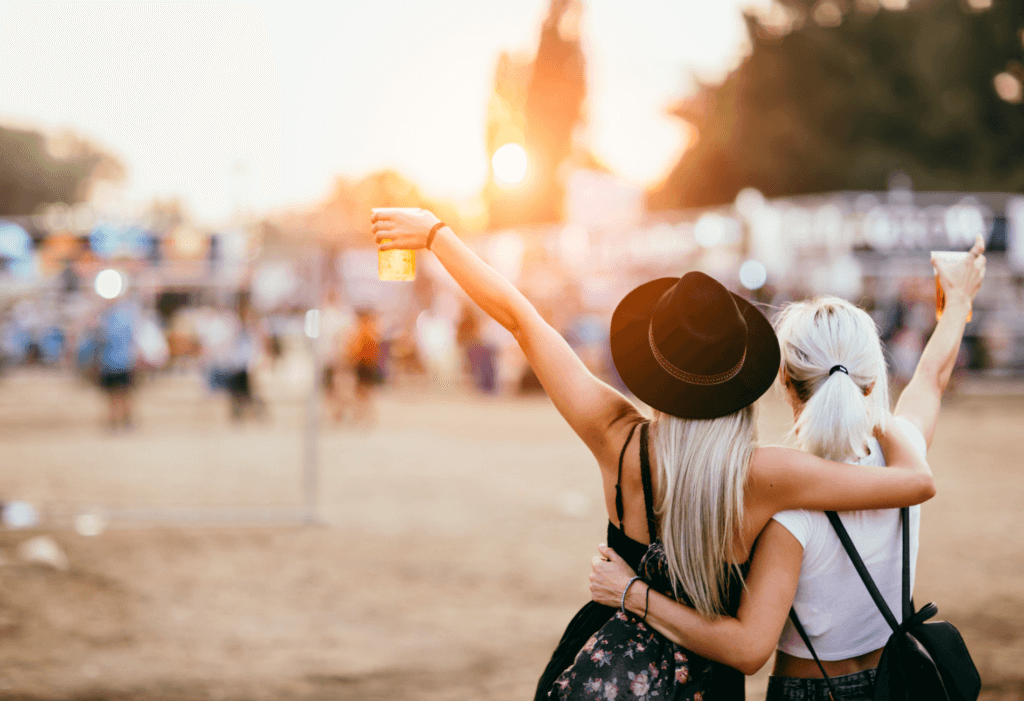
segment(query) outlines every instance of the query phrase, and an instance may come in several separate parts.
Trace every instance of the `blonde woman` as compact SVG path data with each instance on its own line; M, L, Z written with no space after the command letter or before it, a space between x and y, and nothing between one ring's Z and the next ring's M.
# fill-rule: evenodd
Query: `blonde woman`
M740 607L734 617L710 619L655 592L645 601L646 585L632 586L624 607L633 612L647 612L647 621L670 640L752 675L776 649L776 661L768 689L768 701L829 699L829 687L787 614L793 606L826 672L845 701L870 699L881 651L891 633L823 512L794 510L775 514L760 536ZM922 459L934 435L942 394L951 374L972 304L985 274L984 245L979 236L970 260L955 269L935 262L947 297L946 307L892 416L889 410L886 368L876 328L865 312L838 298L825 298L793 304L782 311L776 323L782 352L780 379L794 414L797 445L811 453L834 460L881 466L892 457L871 436L879 427L897 425L908 435ZM899 510L844 512L840 518L891 609L901 611L902 528ZM594 558L590 589L596 602L614 604L634 572L612 550L602 547L600 556ZM918 548L920 508L909 508L911 582Z
M473 253L430 211L380 208L372 218L378 249L429 249L475 303L513 334L554 405L592 452L599 466L609 519L608 540L633 567L660 577L662 589L694 604L706 616L736 612L745 564L757 535L774 514L787 509L856 509L907 506L925 501L935 493L931 472L895 426L878 437L891 464L906 468L897 470L830 462L801 451L779 447L755 447L755 401L770 387L779 368L779 345L770 323L755 307L708 276L695 272L645 283L627 294L613 313L610 337L614 364L630 392L655 410L652 423L630 400L594 376L560 336L517 289ZM572 620L538 686L537 698L613 698L628 692L682 699L743 699L743 674L692 653L610 608L591 602Z

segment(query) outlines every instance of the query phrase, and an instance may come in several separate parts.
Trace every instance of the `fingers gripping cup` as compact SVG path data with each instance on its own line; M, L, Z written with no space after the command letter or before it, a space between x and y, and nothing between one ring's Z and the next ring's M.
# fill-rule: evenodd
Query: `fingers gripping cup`
M942 286L938 269L940 264L948 274L957 270L962 266L970 265L974 256L969 252L941 251L931 251L932 264L935 268L936 300L936 320L940 320L945 306L945 293ZM967 321L971 320L973 311L969 311Z
M386 251L378 251L378 276L381 281L411 281L416 279L415 250L395 249ZM387 243L390 239L383 239L382 243ZM378 212L377 207L371 211ZM408 208L414 210L419 208Z

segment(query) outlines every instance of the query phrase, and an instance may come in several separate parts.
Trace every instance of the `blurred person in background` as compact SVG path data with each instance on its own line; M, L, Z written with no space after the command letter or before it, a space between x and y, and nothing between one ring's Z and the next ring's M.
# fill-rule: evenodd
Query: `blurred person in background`
M225 380L231 341L235 334L235 326L237 321L223 304L204 306L197 310L194 318L195 332L200 349L206 387L212 394L225 389Z
M494 359L495 353L493 347L486 343L482 335L481 327L474 308L468 305L463 305L462 315L457 326L456 335L456 342L462 352L464 373L471 379L473 389L486 394L492 394L496 390Z
M416 316L415 326L417 349L433 386L450 391L457 380L461 363L456 337L458 307L451 295L434 295L432 306Z
M98 364L98 384L106 394L108 402L108 425L113 430L120 428L129 429L133 427L132 391L136 380L135 374L138 355L136 334L139 320L139 312L135 304L122 296L106 302L98 320L96 349Z
M353 405L353 419L355 423L370 426L374 425L376 421L375 395L377 386L383 384L384 379L381 352L381 337L377 327L375 310L361 307L356 313L356 326L348 342L347 355L349 372L353 373L355 378L355 391Z
M878 662L891 632L824 513L793 509L775 514L760 535L737 615L709 621L694 610L641 584L622 594L635 573L615 551L603 546L592 562L591 592L595 601L613 606L624 600L627 611L646 612L646 620L667 638L708 657L753 675L776 652L773 674L769 680L767 701L799 701L829 698L829 686L821 674L823 668L846 701L871 700ZM782 353L780 380L792 410L798 447L821 457L864 465L885 466L885 457L872 434L876 427L897 422L923 460L935 432L942 396L954 366L970 310L985 275L984 244L979 235L970 259L957 267L934 262L947 298L945 310L896 406L890 414L885 360L875 324L864 311L841 299L828 296L785 306L776 321ZM889 607L893 612L902 610L902 512L887 510L843 512L841 519ZM908 508L911 592L919 541L920 506ZM820 670L789 617L790 607L795 610L823 666Z
M244 295L239 294L236 304L236 318L232 320L232 333L222 358L221 369L224 374L223 381L229 396L231 418L236 421L242 420L247 414L261 416L264 404L254 390L253 370L259 357L259 344L255 316Z
M348 356L348 348L356 321L354 313L335 290L331 289L322 310L321 319L320 340L323 350L323 385L326 406L333 420L339 422L343 421L345 412L351 408L353 402L354 388L353 375Z
M428 210L377 209L372 219L378 249L429 249L475 303L512 333L555 407L593 453L599 465L609 519L608 543L662 592L692 602L709 621L724 613L735 615L754 540L775 513L791 508L854 509L906 506L922 502L935 494L930 469L895 425L878 436L888 460L904 469L844 465L789 448L756 446L756 400L772 385L780 364L779 346L771 325L755 307L702 272L651 281L631 291L619 304L611 320L613 359L628 388L656 412L652 422L627 398L594 376L567 343L516 288L469 249ZM536 699L620 698L627 693L682 699L744 700L744 676L738 671L713 662L649 629L638 616L590 601L570 623L538 685Z

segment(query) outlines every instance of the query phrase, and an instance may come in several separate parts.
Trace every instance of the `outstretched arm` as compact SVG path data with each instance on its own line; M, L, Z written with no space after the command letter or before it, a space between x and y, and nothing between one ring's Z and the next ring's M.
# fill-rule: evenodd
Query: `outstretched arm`
M929 448L934 434L943 393L951 375L974 299L981 286L985 272L984 241L979 233L971 252L972 256L958 266L949 266L943 260L933 259L933 264L938 275L946 298L945 309L924 349L914 374L898 400L894 413L909 420L920 429Z
M735 668L748 675L756 673L770 657L777 644L794 598L799 577L803 548L793 535L774 519L767 524L758 541L736 617L723 616L713 620L701 617L696 610L648 588L646 583L637 582L628 590L625 607L638 617L646 616L646 622L668 639L700 655ZM601 545L601 556L592 560L591 593L594 600L605 605L619 607L623 590L634 572L613 550Z
M544 320L535 308L518 289L463 244L449 227L443 226L437 231L429 249L470 298L488 314L513 334L545 390L558 410L603 465L614 463L619 445L608 442L608 429L620 419L640 416L634 406L620 393L594 376L559 333ZM404 249L424 249L430 230L441 221L428 210L383 208L375 210L372 222L379 250Z

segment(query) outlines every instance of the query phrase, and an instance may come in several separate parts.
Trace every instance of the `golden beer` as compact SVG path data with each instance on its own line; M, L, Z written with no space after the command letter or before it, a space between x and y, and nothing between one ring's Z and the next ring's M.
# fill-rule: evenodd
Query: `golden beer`
M415 250L396 249L387 251L378 251L378 276L381 281L414 281L416 276L415 257ZM419 208L371 208L372 213L390 209L399 210L406 209L412 211L419 211ZM382 243L390 242L390 239L382 239Z
M934 261L941 260L946 266L949 271L960 265L969 264L969 260L972 256L970 252L931 251L931 254L934 267ZM936 321L941 319L945 304L945 294L942 288L937 269L935 274L936 294ZM967 318L967 322L971 321L973 310L970 310Z
M378 269L379 279L383 281L410 281L416 278L415 251L411 250L396 249L385 251L378 251ZM388 242L387 238L383 242Z

